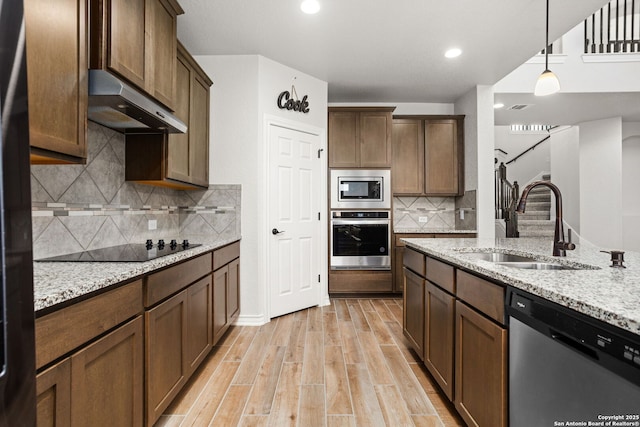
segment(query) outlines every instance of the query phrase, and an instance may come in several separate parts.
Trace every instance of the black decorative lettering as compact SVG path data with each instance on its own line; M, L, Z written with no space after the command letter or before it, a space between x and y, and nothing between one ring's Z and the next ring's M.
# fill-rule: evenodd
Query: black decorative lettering
M308 96L306 95L300 100L295 101L292 99L289 91L284 91L279 94L277 100L277 104L278 108L283 109L291 110L301 112L306 114L310 111L309 107Z

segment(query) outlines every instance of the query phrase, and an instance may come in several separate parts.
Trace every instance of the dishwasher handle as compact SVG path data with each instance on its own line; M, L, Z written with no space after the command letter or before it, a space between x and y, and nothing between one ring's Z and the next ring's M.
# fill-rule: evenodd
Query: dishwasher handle
M577 351L594 360L599 360L598 353L594 350L580 342L568 336L556 331L550 330L551 338Z

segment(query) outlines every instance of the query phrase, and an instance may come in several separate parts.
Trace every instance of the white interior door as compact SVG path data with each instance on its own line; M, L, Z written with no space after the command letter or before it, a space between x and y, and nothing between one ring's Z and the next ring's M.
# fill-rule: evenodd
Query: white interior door
M270 302L270 318L275 317L319 304L320 300L320 222L319 217L321 197L320 176L321 161L317 158L320 145L320 136L272 124L269 127L269 172L268 199L269 207L269 230L270 238L268 262Z

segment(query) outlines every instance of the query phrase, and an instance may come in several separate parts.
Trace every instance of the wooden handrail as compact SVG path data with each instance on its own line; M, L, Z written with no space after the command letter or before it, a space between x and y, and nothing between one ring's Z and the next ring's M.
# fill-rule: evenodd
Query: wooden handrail
M514 162L528 152L534 150L536 147L550 138L550 134L544 138L527 149L506 163L506 165L508 165Z

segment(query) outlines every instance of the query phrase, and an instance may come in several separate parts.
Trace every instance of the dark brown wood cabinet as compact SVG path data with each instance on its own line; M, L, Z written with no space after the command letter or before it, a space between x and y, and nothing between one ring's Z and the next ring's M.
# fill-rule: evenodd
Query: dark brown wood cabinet
M145 313L146 334L146 381L147 407L146 411L147 425L153 425L186 382L188 377L188 365L186 355L187 333L188 328L187 319L187 289L174 296Z
M425 294L425 325L424 348L424 362L448 398L453 401L454 391L454 353L455 297L427 280Z
M209 184L209 113L210 87L212 82L183 46L179 43L177 61L177 94L175 100L176 116L188 125L188 131L183 134L153 134L127 135L126 140L125 175L126 180L135 182L183 189L198 188L207 188Z
M386 108L372 107L329 107L328 128L329 167L336 168L374 168L391 166L391 128L393 107Z
M508 425L507 414L507 362L508 350L506 329L488 319L462 302L456 301L456 368L455 407L467 424L478 426L490 426L503 427Z
M169 108L173 109L175 90L177 36L177 16L184 12L176 0L91 0L91 46L90 67L96 69L106 69L119 75Z
M208 275L191 286L187 289L187 324L186 357L188 368L188 375L191 375L208 354L212 346L212 290L213 288L212 275Z
M392 144L393 163L392 168L392 191L394 195L456 196L464 194L464 116L395 116L393 121Z
M403 312L404 320L403 325L404 335L409 341L411 345L421 359L424 357L424 337L425 315L425 279L407 268L405 268L405 282L403 295L404 301L404 308Z
M36 378L37 410L37 427L63 427L71 425L71 362L69 358L66 359L38 374Z
M240 307L239 282L240 284L239 270L240 266L239 259L240 254L239 249L239 243L235 243L214 252L214 268L216 269L213 274L213 344L215 345L224 334L239 315Z
M404 256L404 281L405 285L403 326L404 334L438 384L468 425L482 427L495 426L502 427L507 425L507 371L508 349L504 313L505 289L501 284L494 283L410 248L406 248ZM422 337L416 336L422 332Z
M87 137L88 73L88 0L64 0L53 3L46 0L28 0L24 2L26 30L26 49L28 92L29 99L38 101L29 103L29 121L31 156L31 164L48 164L85 163L87 155L86 141Z
M142 315L136 318L71 356L71 426L76 427L106 425L114 425L126 427L134 427L141 426L143 422L144 391L143 386L144 353L143 338L143 324Z

